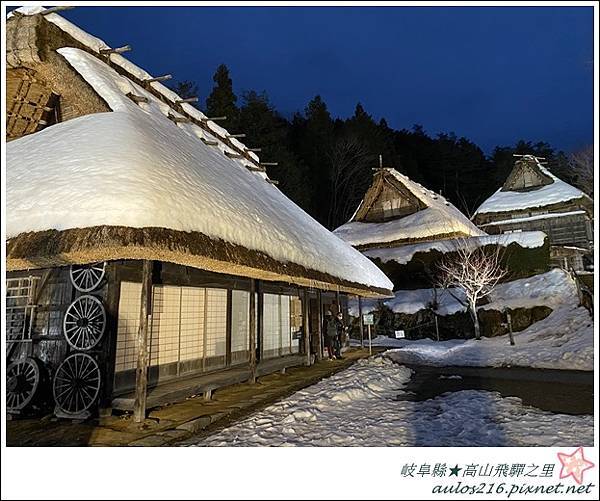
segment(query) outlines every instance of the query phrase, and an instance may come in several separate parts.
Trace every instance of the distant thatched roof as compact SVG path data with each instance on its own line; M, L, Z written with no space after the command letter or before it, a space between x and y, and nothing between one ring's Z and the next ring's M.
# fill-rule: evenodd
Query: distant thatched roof
M525 217L529 216L531 209L543 208L549 212L565 212L565 206L572 206L576 211L579 207L592 215L593 209L593 201L584 192L560 179L540 164L539 160L531 155L526 155L515 162L514 167L503 186L481 204L475 213L474 219L479 225L492 221L510 218L513 214L521 214Z
M336 229L334 233L360 250L382 247L392 247L400 245L458 237L479 236L485 234L454 206L442 196L428 189L392 168L386 168L377 170L372 183L355 214L348 222Z
M86 114L10 142L7 149L7 269L15 270L124 259L156 259L218 272L375 296L389 294L392 284L373 263L329 232L269 183L256 155L189 104L178 102L180 97L157 82L143 83L150 75L115 53L105 57L97 52L107 45L54 14L49 14L40 23L49 22L76 40L82 47L63 47L51 52L64 67L65 78L81 78L111 112Z

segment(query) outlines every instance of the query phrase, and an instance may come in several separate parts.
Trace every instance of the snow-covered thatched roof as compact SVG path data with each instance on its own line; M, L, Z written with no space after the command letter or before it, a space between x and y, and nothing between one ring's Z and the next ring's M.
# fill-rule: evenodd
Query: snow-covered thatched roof
M491 196L481 204L475 213L474 217L480 216L484 214L505 213L558 205L574 201L580 201L586 205L591 204L590 197L577 188L561 180L540 164L539 160L535 156L527 155L518 160L506 183ZM516 189L506 184L514 177L516 173L520 173L525 166L540 177L540 181L536 182L525 183L523 189Z
M423 241L431 241L459 236L465 237L486 235L479 229L462 213L442 196L428 189L392 168L385 168L377 171L373 183L350 221L336 229L333 233L357 248L388 247L395 243L399 245ZM366 222L362 215L367 215L370 207L376 205L383 185L397 191L399 197L404 198L408 213L380 222Z
M99 55L98 50L107 45L54 13L43 17L79 42L83 47L63 47L56 50L105 102L112 111L81 116L7 143L7 269L27 269L114 259L155 259L225 273L374 295L388 295L392 284L373 263L319 224L270 183L265 173L259 167L258 158L233 138L227 138L227 131L206 119L202 113L188 104L177 103L180 97L159 83L139 83L151 76L117 54ZM23 15L38 15L37 9L23 9Z

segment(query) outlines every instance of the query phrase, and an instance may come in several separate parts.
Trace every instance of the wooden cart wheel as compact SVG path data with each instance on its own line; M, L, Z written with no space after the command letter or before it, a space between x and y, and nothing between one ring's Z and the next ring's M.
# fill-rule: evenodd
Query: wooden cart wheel
M58 368L53 380L53 393L55 402L58 408L66 414L76 415L87 411L95 402L98 396L100 388L101 376L97 362L90 355L82 353L76 353L66 358Z
M25 359L11 363L7 368L6 372L7 380L6 401L7 411L19 411L26 407L31 401L39 385L40 379L40 371L36 362L30 357Z
M89 350L96 346L104 334L106 323L106 315L105 310L100 300L94 296L90 295L81 296L71 303L65 314L63 322L63 332L66 339L70 346L77 350Z
M71 265L70 272L71 281L77 290L83 292L90 292L97 288L100 284L104 276L106 263L102 262L100 263L96 263L85 265Z

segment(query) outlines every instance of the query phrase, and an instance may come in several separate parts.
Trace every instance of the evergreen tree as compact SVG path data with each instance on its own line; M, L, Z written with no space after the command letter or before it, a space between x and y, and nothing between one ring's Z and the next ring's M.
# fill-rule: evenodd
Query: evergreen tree
M206 112L209 117L213 116L226 116L225 126L235 132L234 129L238 127L239 111L236 104L237 98L233 91L233 84L228 71L227 65L221 64L217 68L213 77L214 85L212 90L206 101Z

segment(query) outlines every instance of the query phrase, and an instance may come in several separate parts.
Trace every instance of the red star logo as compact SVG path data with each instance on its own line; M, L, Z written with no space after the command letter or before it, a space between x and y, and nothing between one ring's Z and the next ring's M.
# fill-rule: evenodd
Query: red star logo
M558 458L562 465L560 476L560 480L571 475L578 484L581 484L583 480L583 473L587 470L593 468L595 465L584 457L583 447L580 447L571 454L557 453Z

